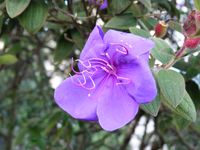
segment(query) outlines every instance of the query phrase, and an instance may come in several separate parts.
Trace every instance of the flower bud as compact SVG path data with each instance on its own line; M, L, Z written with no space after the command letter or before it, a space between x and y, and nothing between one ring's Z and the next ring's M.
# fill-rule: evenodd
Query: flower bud
M158 21L160 22L156 24L155 29L155 35L156 37L160 37L161 38L165 36L167 32L168 24L167 24L163 21Z
M193 10L188 16L185 22L184 23L183 28L185 36L191 38L196 37L200 35L200 12L196 10Z
M189 38L185 40L184 45L186 47L192 49L196 48L200 43L200 38Z
M199 32L200 30L200 11L196 11L195 17L196 25L198 29Z

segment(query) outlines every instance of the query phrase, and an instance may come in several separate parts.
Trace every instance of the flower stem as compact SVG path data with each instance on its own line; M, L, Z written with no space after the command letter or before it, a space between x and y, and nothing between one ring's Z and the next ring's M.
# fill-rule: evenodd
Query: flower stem
M167 69L171 67L181 58L182 58L183 54L184 56L185 48L187 47L183 46L176 52L175 57L172 58L168 63L169 64L164 65L164 67L162 68Z
M172 65L176 62L174 56L169 62L168 64L164 65L164 67L162 68L166 69L171 68L169 67L174 66Z
M184 51L186 47L184 46L183 46L179 49L181 50L178 50L175 56L176 59L181 58L183 56L185 51Z

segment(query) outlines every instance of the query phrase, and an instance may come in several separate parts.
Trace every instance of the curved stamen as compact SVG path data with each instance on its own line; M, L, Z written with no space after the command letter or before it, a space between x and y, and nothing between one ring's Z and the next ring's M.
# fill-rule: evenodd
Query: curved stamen
M116 48L116 51L126 55L128 54L128 48L123 45L119 43L110 43L111 46L119 46L123 49Z
M90 58L87 60L83 60L85 61L78 59L74 61L77 62L84 68L81 68L82 71L76 71L74 68L74 62L72 57L71 69L75 74L80 75L80 77L78 76L76 79L77 81L74 80L74 78L72 78L73 82L77 85L87 90L92 90L96 88L96 85L92 77L98 70L99 69L104 70L107 74L108 72L108 78L110 75L114 75L116 77L117 81L116 85L122 85L131 83L131 80L128 78L122 77L117 75L115 66L113 60L116 58L114 57L118 54L116 52L118 52L124 55L127 55L128 53L128 48L125 46L119 43L110 43L108 47L109 50L109 46L114 46L113 48L117 51L111 56L109 55L107 51L103 51L105 52L101 55L106 56L107 60L101 58L93 57L95 58ZM92 87L87 87L87 86L91 86ZM89 83L89 84L86 83L90 82Z
M88 68L92 67L91 63L88 61L87 60L88 66L86 65L85 64L82 60L78 59L74 60L77 62L80 62L83 67Z
M119 82L116 83L116 85L127 84L131 83L131 79L123 77L117 76L116 76ZM121 81L123 82L120 82Z
M79 83L77 83L72 77L72 82L78 86L79 86L87 90L91 90L95 89L96 86L94 81L90 75L88 75L88 80L89 78L92 84L92 87L86 87L87 80L85 74L84 76L84 72L82 75L83 79L83 82L81 82L81 81L78 77L76 78Z
M105 68L109 67L112 71L113 69L112 65L111 65L106 61L104 59L98 58L92 58L90 59L89 60L94 67L98 67L103 68L101 67ZM96 62L96 66L95 64Z
M80 80L78 78L79 84L76 82L75 82L73 78L71 78L72 82L76 85L78 86L82 86L84 84L80 83ZM72 76L69 72L69 76L72 77Z
M71 70L76 74L80 75L84 72L86 72L90 74L94 74L97 70L96 68L92 67L91 63L88 61L87 60L88 64L89 65L85 65L85 64L82 60L78 59L74 61L79 62L80 62L81 65L86 68L85 70L81 71L76 71L74 68L74 62L72 57L71 68ZM95 70L92 70L93 69Z
M109 63L105 60L100 58L90 58L89 61L92 62L93 60L94 63L98 63L102 65L107 65Z
M110 73L110 69L109 71L106 67L100 67L100 68L108 73Z
M86 78L84 74L82 72L81 76L83 77L83 82L81 82L81 81L77 76L78 83L79 81L79 84L75 83L80 86L84 86L86 83Z
M90 75L89 78L92 84L92 87L87 87L85 86L87 82L83 83L85 84L80 84L81 87L87 90L92 90L96 88L95 82L94 81ZM85 81L86 81L86 80L85 79Z

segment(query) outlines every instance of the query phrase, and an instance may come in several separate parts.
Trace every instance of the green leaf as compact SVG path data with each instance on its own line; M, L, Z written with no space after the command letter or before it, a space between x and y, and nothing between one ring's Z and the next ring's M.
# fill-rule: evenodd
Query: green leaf
M175 110L175 112L184 118L190 121L191 121L195 122L196 120L196 110L193 102L188 93L185 90L183 100L181 102L177 107Z
M151 37L150 33L145 30L134 27L130 27L129 30L130 32L136 35L141 36L147 38Z
M44 2L38 1L32 1L29 6L19 17L20 24L27 30L31 33L35 33L39 31L43 25L45 23L48 12L48 10L47 6Z
M6 7L8 15L12 18L13 18L21 14L28 6L31 1L32 0L6 0Z
M9 54L3 54L5 55L1 55L0 58L0 65L8 65L13 64L17 62L17 60L16 56Z
M139 0L139 2L140 2L149 10L151 10L151 0Z
M136 17L141 17L145 15L147 12L148 14L148 11L145 6L139 3L133 3L131 6L133 16Z
M189 121L176 114L174 114L173 119L173 123L179 131L180 130L181 130L187 127L190 123L191 122L187 122Z
M75 45L73 43L66 40L65 39L63 35L59 38L56 50L54 54L54 60L59 62L60 61L61 61L68 58L73 52L74 48L73 46Z
M127 30L130 28L128 27L135 26L136 24L136 20L133 16L132 14L123 14L125 15L116 16L114 17L105 24L105 27L108 28L123 30Z
M140 105L140 108L144 110L145 112L151 114L149 115L157 116L160 106L160 99L158 94L155 99L155 100L148 104L144 104Z
M172 48L163 40L159 38L150 38L155 42L155 46L151 51L151 55L152 53L153 57L165 64L167 63L174 57Z
M160 88L161 92L164 97L165 101L171 106L175 108L180 104L183 100L185 89L185 85L184 78L178 73L172 70L160 70L157 75L156 77L157 77L158 84Z
M198 0L194 0L194 5L196 9L200 11L200 1Z
M114 14L119 14L127 8L131 3L131 1L129 0L122 0L124 1L120 0L111 0L110 4L111 12Z
M182 33L182 27L180 23L176 22L171 20L171 21L168 22L168 24L170 28L179 32Z
M156 18L145 16L144 15L141 19L141 20L146 27L150 30L154 30L155 25L159 22L155 19Z
M85 41L84 40L84 39L78 31L74 29L73 29L71 30L70 31L71 35L73 40L74 41L76 46L77 46L78 49L82 50L84 46Z

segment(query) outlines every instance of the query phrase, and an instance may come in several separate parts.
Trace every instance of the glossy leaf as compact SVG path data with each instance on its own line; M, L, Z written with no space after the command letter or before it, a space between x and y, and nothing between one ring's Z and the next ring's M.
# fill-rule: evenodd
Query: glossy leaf
M143 17L147 12L148 14L148 9L143 5L139 3L133 3L131 7L133 16L136 17L141 18L139 17Z
M145 30L134 27L130 27L129 30L130 32L136 35L141 36L147 38L151 37L150 33Z
M196 114L197 116L196 111L196 110L193 102L188 93L186 91L184 92L185 94L182 101L177 107L175 110L176 113L180 115L184 118L190 121L193 121L193 123L196 119Z
M158 38L152 38L152 39L155 43L155 47L151 50L151 54L152 54L154 58L158 59L160 61L165 64L167 63L174 57L172 48L163 40Z
M111 12L115 14L119 14L127 8L131 3L131 1L127 0L122 0L124 1L120 0L111 0L110 6L111 10Z
M154 30L155 25L159 22L154 18L146 16L143 16L141 19L141 20L149 30Z
M153 116L157 116L160 106L160 99L158 94L156 98L155 99L155 101L154 99L151 103L140 105L141 110L142 109L147 113L148 113Z
M185 85L184 78L178 73L172 70L160 70L157 75L157 79L159 87L161 91L161 92L165 99L168 104L175 108L180 104L183 100L185 89Z
M108 28L123 30L127 30L130 28L128 27L135 26L136 24L136 20L133 16L132 14L124 14L126 15L116 16L114 17L105 24L105 27Z
M173 122L177 129L180 130L181 130L187 127L190 123L191 122L187 122L189 121L185 119L179 115L175 114L174 114L173 118Z
M46 20L47 15L48 11L47 7L45 3L40 1L32 1L28 8L22 13L23 14L19 16L19 20L21 25L29 32L31 33L35 33L39 31L42 27Z
M151 10L151 1L149 0L139 0L139 2L141 2L147 9Z
M22 13L28 6L31 1L32 0L6 0L6 8L8 15L12 18L14 18Z

